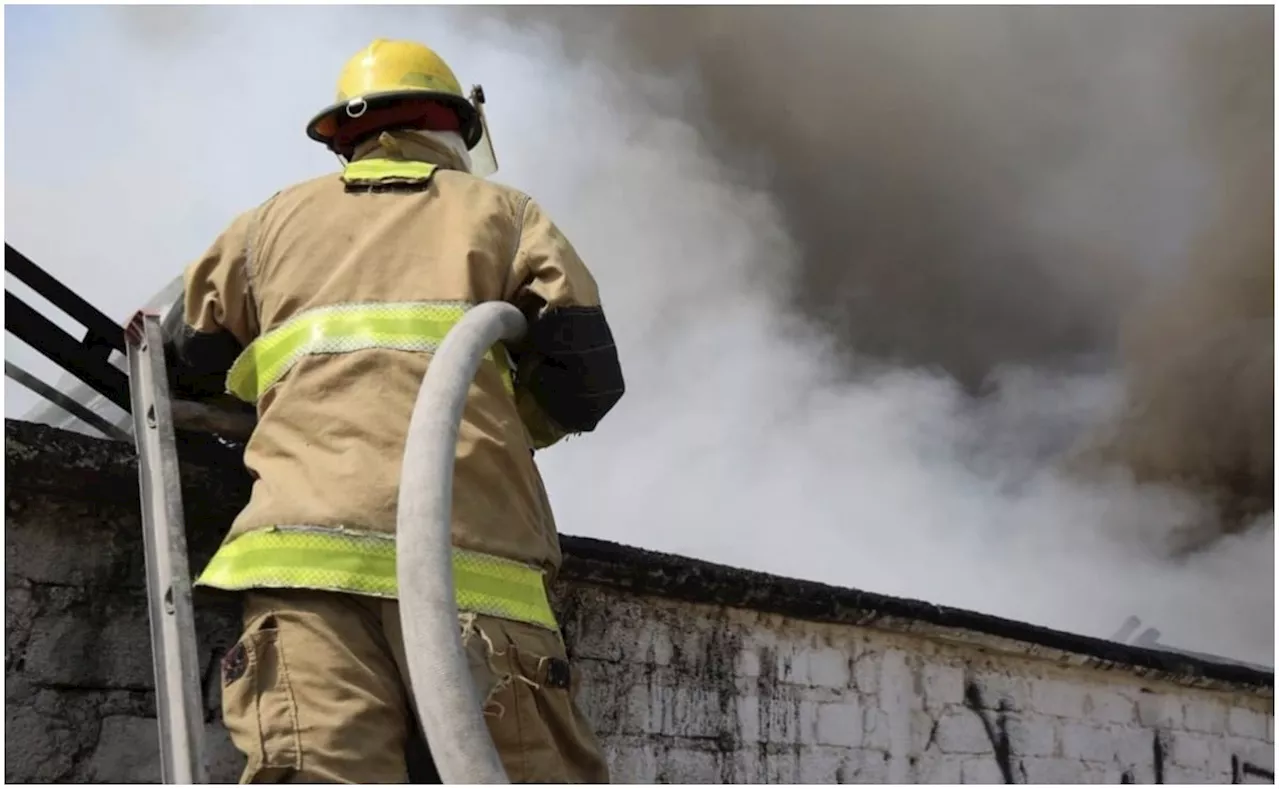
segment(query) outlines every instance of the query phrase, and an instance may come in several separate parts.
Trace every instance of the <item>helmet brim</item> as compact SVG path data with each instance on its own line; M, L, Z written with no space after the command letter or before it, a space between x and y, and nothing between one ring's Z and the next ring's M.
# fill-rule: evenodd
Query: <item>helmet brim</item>
M336 103L319 112L308 124L306 130L308 137L332 149L334 139L337 133L339 119L345 112L352 101L363 100L367 106L366 112L379 109L401 101L436 102L450 107L458 113L460 126L459 132L468 150L474 149L483 135L483 127L475 107L463 97L449 93L428 90L409 89L366 94Z

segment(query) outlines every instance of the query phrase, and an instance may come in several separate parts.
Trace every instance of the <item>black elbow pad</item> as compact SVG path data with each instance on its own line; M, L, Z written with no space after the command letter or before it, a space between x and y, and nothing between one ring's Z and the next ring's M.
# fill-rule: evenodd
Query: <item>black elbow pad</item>
M598 307L565 307L549 311L531 324L521 355L530 355L527 377L522 382L542 410L560 427L568 433L591 432L622 397L625 387L614 341L602 309Z
M166 365L172 396L188 399L201 399L220 395L226 392L225 377L227 372L243 349L237 339L229 331L223 330L211 333L199 332L185 324L183 302L180 298L161 319Z

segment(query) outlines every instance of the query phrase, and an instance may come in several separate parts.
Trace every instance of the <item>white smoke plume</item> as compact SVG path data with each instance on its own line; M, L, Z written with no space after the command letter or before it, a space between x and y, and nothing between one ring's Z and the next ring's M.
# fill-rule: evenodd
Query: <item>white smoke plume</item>
M619 344L630 391L599 431L540 456L561 530L782 574L955 605L1106 638L1135 613L1174 646L1269 664L1273 658L1274 552L1269 499L1256 528L1226 535L1201 552L1169 558L1171 537L1217 517L1212 502L1157 478L1138 485L1126 464L1069 475L1061 459L1121 414L1131 385L1117 358L1119 331L1137 305L1192 271L1197 240L1210 231L1215 161L1190 129L1214 125L1188 89L1187 37L1218 22L1211 14L1167 9L710 9L468 12L406 8L13 9L6 13L7 133L6 239L114 316L122 318L173 278L235 214L287 184L336 166L300 129L328 99L341 61L374 36L419 38L440 50L466 83L484 83L503 180L535 195L565 230L596 273ZM64 97L86 72L111 75L110 88Z

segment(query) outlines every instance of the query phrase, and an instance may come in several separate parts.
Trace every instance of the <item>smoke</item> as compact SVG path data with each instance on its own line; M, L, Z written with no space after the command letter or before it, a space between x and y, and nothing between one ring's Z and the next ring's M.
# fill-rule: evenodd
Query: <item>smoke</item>
M1171 483L1195 492L1213 506L1165 535L1172 550L1199 548L1223 531L1239 531L1273 507L1272 40L1268 9L970 8L699 8L506 11L515 20L546 19L562 30L564 49L574 57L694 81L683 108L740 181L769 190L798 249L782 292L792 308L835 338L848 380L878 374L886 365L938 370L977 395L999 386L1011 366L1106 371L1118 364L1127 388L1122 409L1103 426L1080 438L1070 457L1074 471L1092 476L1118 462L1143 482ZM1032 444L1044 446L1045 419L1034 419L1018 432Z
M1100 442L1100 455L1127 463L1141 479L1172 480L1214 499L1219 517L1213 524L1202 524L1195 538L1204 542L1220 530L1237 531L1274 506L1274 209L1272 104L1274 93L1272 33L1251 18L1213 16L1193 33L1183 77L1194 103L1190 117L1192 150L1207 162L1211 176L1204 212L1208 221L1191 246L1192 261L1186 275L1162 285L1126 323L1122 346L1130 389L1128 406Z
M1261 22L1262 9L609 9L466 11L402 8L218 8L183 26L181 15L125 24L116 10L99 20L33 54L26 83L8 86L10 150L60 150L38 173L11 163L6 212L10 240L105 308L121 316L171 279L234 214L285 184L333 167L299 128L328 98L340 62L374 36L417 37L438 48L465 81L485 84L501 179L535 195L595 270L622 355L630 392L597 433L539 455L561 529L768 571L971 608L1106 638L1131 613L1160 628L1169 644L1263 663L1272 660L1274 548L1271 521L1173 561L1162 542L1215 518L1214 504L1164 469L1134 476L1139 462L1088 464L1088 474L1063 472L1062 459L1122 418L1140 392L1142 350L1119 354L1119 332L1168 292L1220 261L1224 294L1238 278L1222 257L1202 253L1220 222L1242 223L1270 243L1270 189L1240 172L1236 180L1269 202L1242 206L1229 196L1215 150L1270 157L1269 145L1243 121L1228 145L1212 118L1217 82L1197 75L1220 66L1210 31ZM54 98L71 65L128 74L111 97L88 96L73 114ZM1181 401L1141 410L1159 434L1189 410ZM72 261L129 259L113 286ZM98 109L117 124L110 139L81 134L82 118ZM1240 311L1225 295L1204 309L1229 324ZM74 145L49 137L65 127ZM1273 322L1269 299L1257 320Z
M1193 195L1205 177L1176 120L1189 118L1184 81L1164 73L1190 20L1181 10L1026 8L704 8L511 10L512 16L550 16L563 26L566 50L581 58L698 81L683 107L738 180L769 190L799 248L796 260L776 263L791 268L786 296L796 308L835 334L843 351L910 365L934 366L975 388L1001 363L1050 363L1111 351L1120 318L1147 282L1180 262L1200 209Z

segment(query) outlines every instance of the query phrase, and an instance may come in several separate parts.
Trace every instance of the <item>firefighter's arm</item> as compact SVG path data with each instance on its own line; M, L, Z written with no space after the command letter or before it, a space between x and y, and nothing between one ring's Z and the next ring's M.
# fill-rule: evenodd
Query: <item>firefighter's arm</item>
M624 382L614 341L601 305L596 281L564 235L531 199L523 207L509 300L523 311L530 324L524 339L510 349L517 368L517 407L538 448L547 447L566 435L592 431L624 394Z
M251 228L255 212L248 212L236 218L201 258L185 269L183 295L162 319L170 384L175 396L187 399L203 399L221 395L226 391L225 376L235 359L260 331L247 269Z

